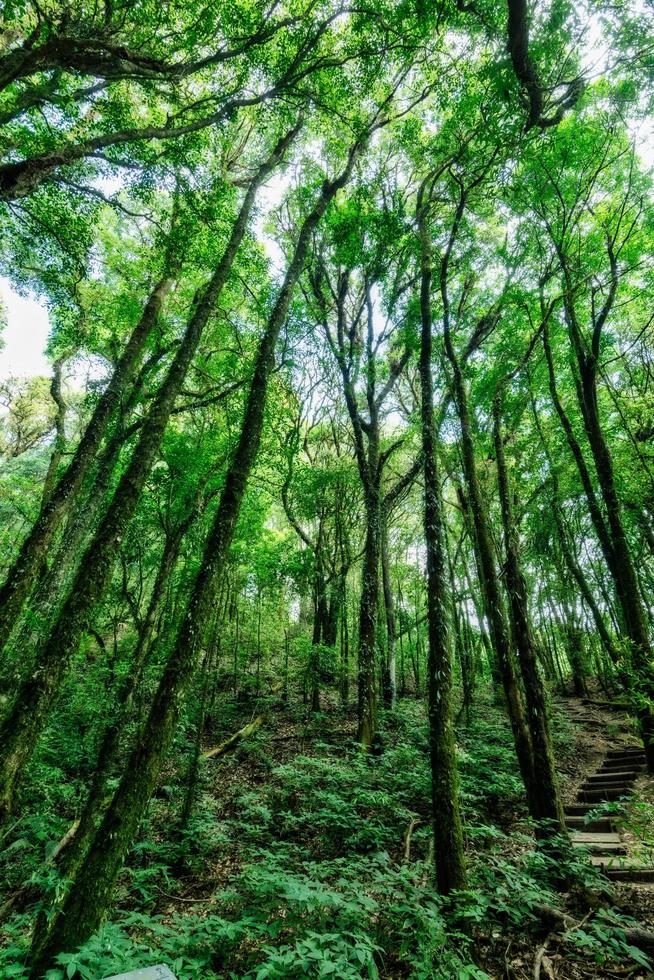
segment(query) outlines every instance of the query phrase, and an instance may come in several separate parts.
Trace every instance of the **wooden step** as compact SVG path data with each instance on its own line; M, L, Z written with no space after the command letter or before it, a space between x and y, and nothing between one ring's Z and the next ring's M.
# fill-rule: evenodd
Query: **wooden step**
M618 770L605 772L601 771L587 777L587 783L619 783L621 782L628 783L636 779L636 775L635 771L631 770L622 771Z
M644 769L644 764L638 758L626 757L621 759L613 760L609 763L604 763L599 767L598 772L603 772L638 771Z
M629 709L626 703L617 701L599 700L594 700L590 698L582 698L582 704L605 710L610 710L626 712Z
M602 841L601 835L584 835L585 840L577 840L573 838L573 846L578 847L582 847L589 851L591 855L598 856L612 857L627 856L627 849L620 839L616 841Z
M593 843L618 844L623 843L619 833L613 832L602 833L598 832L578 831L571 834L571 839L577 843L584 843L588 842Z
M624 846L620 834L616 832L603 833L583 831L575 831L571 836L572 843L585 845L586 844L613 845Z
M646 868L610 868L602 869L604 874L611 880L618 881L638 883L654 883L654 867Z
M624 759L605 760L600 767L600 771L605 771L609 772L618 771L622 769L627 768L633 771L642 771L644 768L644 762L640 762L637 757L628 757Z
M574 804L566 804L564 807L564 814L567 816L578 817L582 817L595 808L596 805L589 802L579 801Z
M607 750L607 756L609 759L620 758L635 755L645 757L643 746L625 746L619 749Z
M612 778L614 774L628 774L631 779L636 779L643 770L643 767L628 764L627 766L612 768L610 767L598 769L594 775L606 777L608 779Z
M618 800L625 796L629 795L631 791L631 787L610 785L612 786L600 788L596 786L589 788L582 787L578 797L579 802L596 803L614 801Z
M634 788L632 787L633 780L622 780L617 781L607 780L602 780L594 782L586 781L582 784L580 788L585 791L608 790L624 789L630 791Z
M566 816L565 819L566 826L572 831L595 833L610 833L612 830L612 821L608 818L602 818L591 821L585 821L585 816Z
M654 882L654 866L638 864L636 861L618 856L606 855L589 855L589 861L607 877L613 880L632 882Z

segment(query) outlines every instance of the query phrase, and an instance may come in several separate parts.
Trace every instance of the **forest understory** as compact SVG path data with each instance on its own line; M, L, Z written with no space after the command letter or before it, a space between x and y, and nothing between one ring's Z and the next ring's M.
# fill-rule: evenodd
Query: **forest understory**
M0 5L0 980L111 980L122 971L161 966L181 980L391 977L412 980L537 980L654 977L654 0L5 0Z
M457 755L461 776L469 885L452 904L440 903L431 886L433 871L426 717L420 698L405 698L383 724L384 753L364 759L351 736L357 713L341 710L335 697L318 716L286 708L273 698L221 709L231 725L222 732L209 715L202 751L206 755L256 719L263 719L258 729L217 757L206 758L201 768L195 813L185 828L178 827L187 787L188 740L179 739L178 764L168 765L119 884L111 920L80 953L62 958L63 975L96 978L165 961L180 980L204 977L415 977L532 979L538 962L542 979L651 977L647 954L654 939L654 882L610 882L588 863L587 853L565 845L554 855L539 851L528 816L505 715L483 687L468 720L457 727ZM49 779L48 812L22 826L2 858L3 977L21 977L20 951L28 936L39 890L48 886L42 862L71 827L82 788L75 759L63 770L50 766L54 742L38 761L35 776ZM552 711L563 800L573 802L584 779L609 748L635 744L633 728L622 712L590 707L593 727L570 721L567 707L581 703L569 693L557 696ZM631 799L598 807L596 813L611 812L632 857L643 867L654 867L654 779L642 772ZM637 927L647 940L634 947L623 930ZM552 919L557 910L570 919Z

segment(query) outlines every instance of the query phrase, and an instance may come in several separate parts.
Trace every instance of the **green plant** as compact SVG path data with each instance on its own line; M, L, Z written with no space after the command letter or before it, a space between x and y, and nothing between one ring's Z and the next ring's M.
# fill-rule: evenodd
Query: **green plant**
M612 961L617 963L634 962L649 971L653 965L652 960L640 949L628 943L624 931L625 927L634 925L633 920L614 909L604 909L583 925L567 931L565 937L568 943L586 958L590 955L600 966Z

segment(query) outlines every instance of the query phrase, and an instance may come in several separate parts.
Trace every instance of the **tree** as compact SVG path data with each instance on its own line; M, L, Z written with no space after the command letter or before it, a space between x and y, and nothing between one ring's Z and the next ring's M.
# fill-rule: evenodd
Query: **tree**
M0 758L0 816L10 811L15 784L33 748L72 652L79 641L94 603L98 601L107 585L111 570L111 557L135 510L145 481L156 456L172 409L200 340L204 328L228 279L237 252L245 233L257 190L279 163L298 130L297 125L285 134L260 166L249 185L220 259L210 280L196 295L181 343L151 407L130 462L115 492L112 502L82 560L80 571L58 619L38 655L38 667L17 693L14 704L3 725L3 749Z
M452 669L446 615L447 580L444 547L444 524L437 450L432 369L432 248L428 226L430 200L425 198L434 175L430 175L421 186L417 203L417 217L420 239L421 279L420 284L421 336L420 365L423 469L424 473L424 530L427 553L427 592L429 649L428 660L428 684L430 735L430 760L432 779L432 813L437 883L440 892L447 894L454 889L465 888L466 879L451 703Z
M255 461L262 432L268 380L273 368L276 342L287 314L293 290L306 260L310 239L330 202L347 182L370 134L365 131L349 149L344 167L335 178L325 180L315 203L307 215L299 233L295 250L259 344L239 438L230 462L219 504L205 546L203 564L195 579L179 630L158 687L152 708L123 778L68 892L62 907L42 941L33 950L32 974L36 977L46 968L58 950L72 948L84 940L98 924L110 899L118 872L152 792L174 732L182 701L198 662L202 637L215 587L224 567L250 471ZM283 152L296 130L292 130L276 147L272 162Z
M560 838L584 820L565 811L577 721L561 732L566 697L631 706L651 757L654 546L652 181L637 150L653 33L640 12L601 0L530 7L523 1L345 5L338 0L237 0L236 4L6 0L0 61L0 273L49 310L48 377L8 379L0 392L0 816L0 917L9 919L0 974L41 977L52 969L103 976L175 953L188 975L496 974L498 951L519 940L522 957L552 889L565 880L579 910L582 855ZM601 929L612 957L636 955L603 911ZM507 917L496 897L510 879L518 912Z
M649 628L640 593L626 530L613 460L602 422L598 387L605 330L614 311L621 279L627 278L639 246L637 231L641 207L640 182L633 157L622 160L626 151L612 133L605 135L591 125L584 136L595 149L595 164L585 173L580 186L572 182L566 166L553 175L548 159L543 163L547 191L533 208L544 228L552 253L549 258L560 277L565 326L572 360L572 381L586 442L594 467L595 486L572 421L559 396L553 354L548 331L544 334L550 393L586 495L592 522L614 585L621 612L624 632L630 643L633 666L645 701L637 709L650 769L654 763L650 702L651 652ZM580 244L591 236L597 244L588 265L581 260ZM608 187L603 186L602 170L612 156L617 164ZM591 195L602 201L602 207L588 203ZM589 231L582 227L585 218L592 220ZM599 248L598 235L604 244Z

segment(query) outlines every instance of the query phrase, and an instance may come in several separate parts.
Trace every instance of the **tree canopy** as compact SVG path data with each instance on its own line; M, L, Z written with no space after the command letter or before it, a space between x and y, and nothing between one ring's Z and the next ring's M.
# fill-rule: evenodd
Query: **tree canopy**
M0 275L49 311L51 377L7 377L0 385L0 838L4 843L2 977L99 977L166 958L182 977L471 977L528 975L498 961L497 935L510 944L549 914L577 940L576 971L587 955L647 967L653 936L628 923L618 901L588 933L567 923L557 893L600 887L573 834L579 825L568 785L574 751L564 696L625 710L634 761L654 773L654 402L652 398L654 191L650 149L654 36L649 0L440 1L242 0L226 3L137 0L4 0L0 32ZM533 976L547 976L545 948L536 943ZM82 358L95 368L84 381L77 368ZM602 715L602 751L613 734Z

